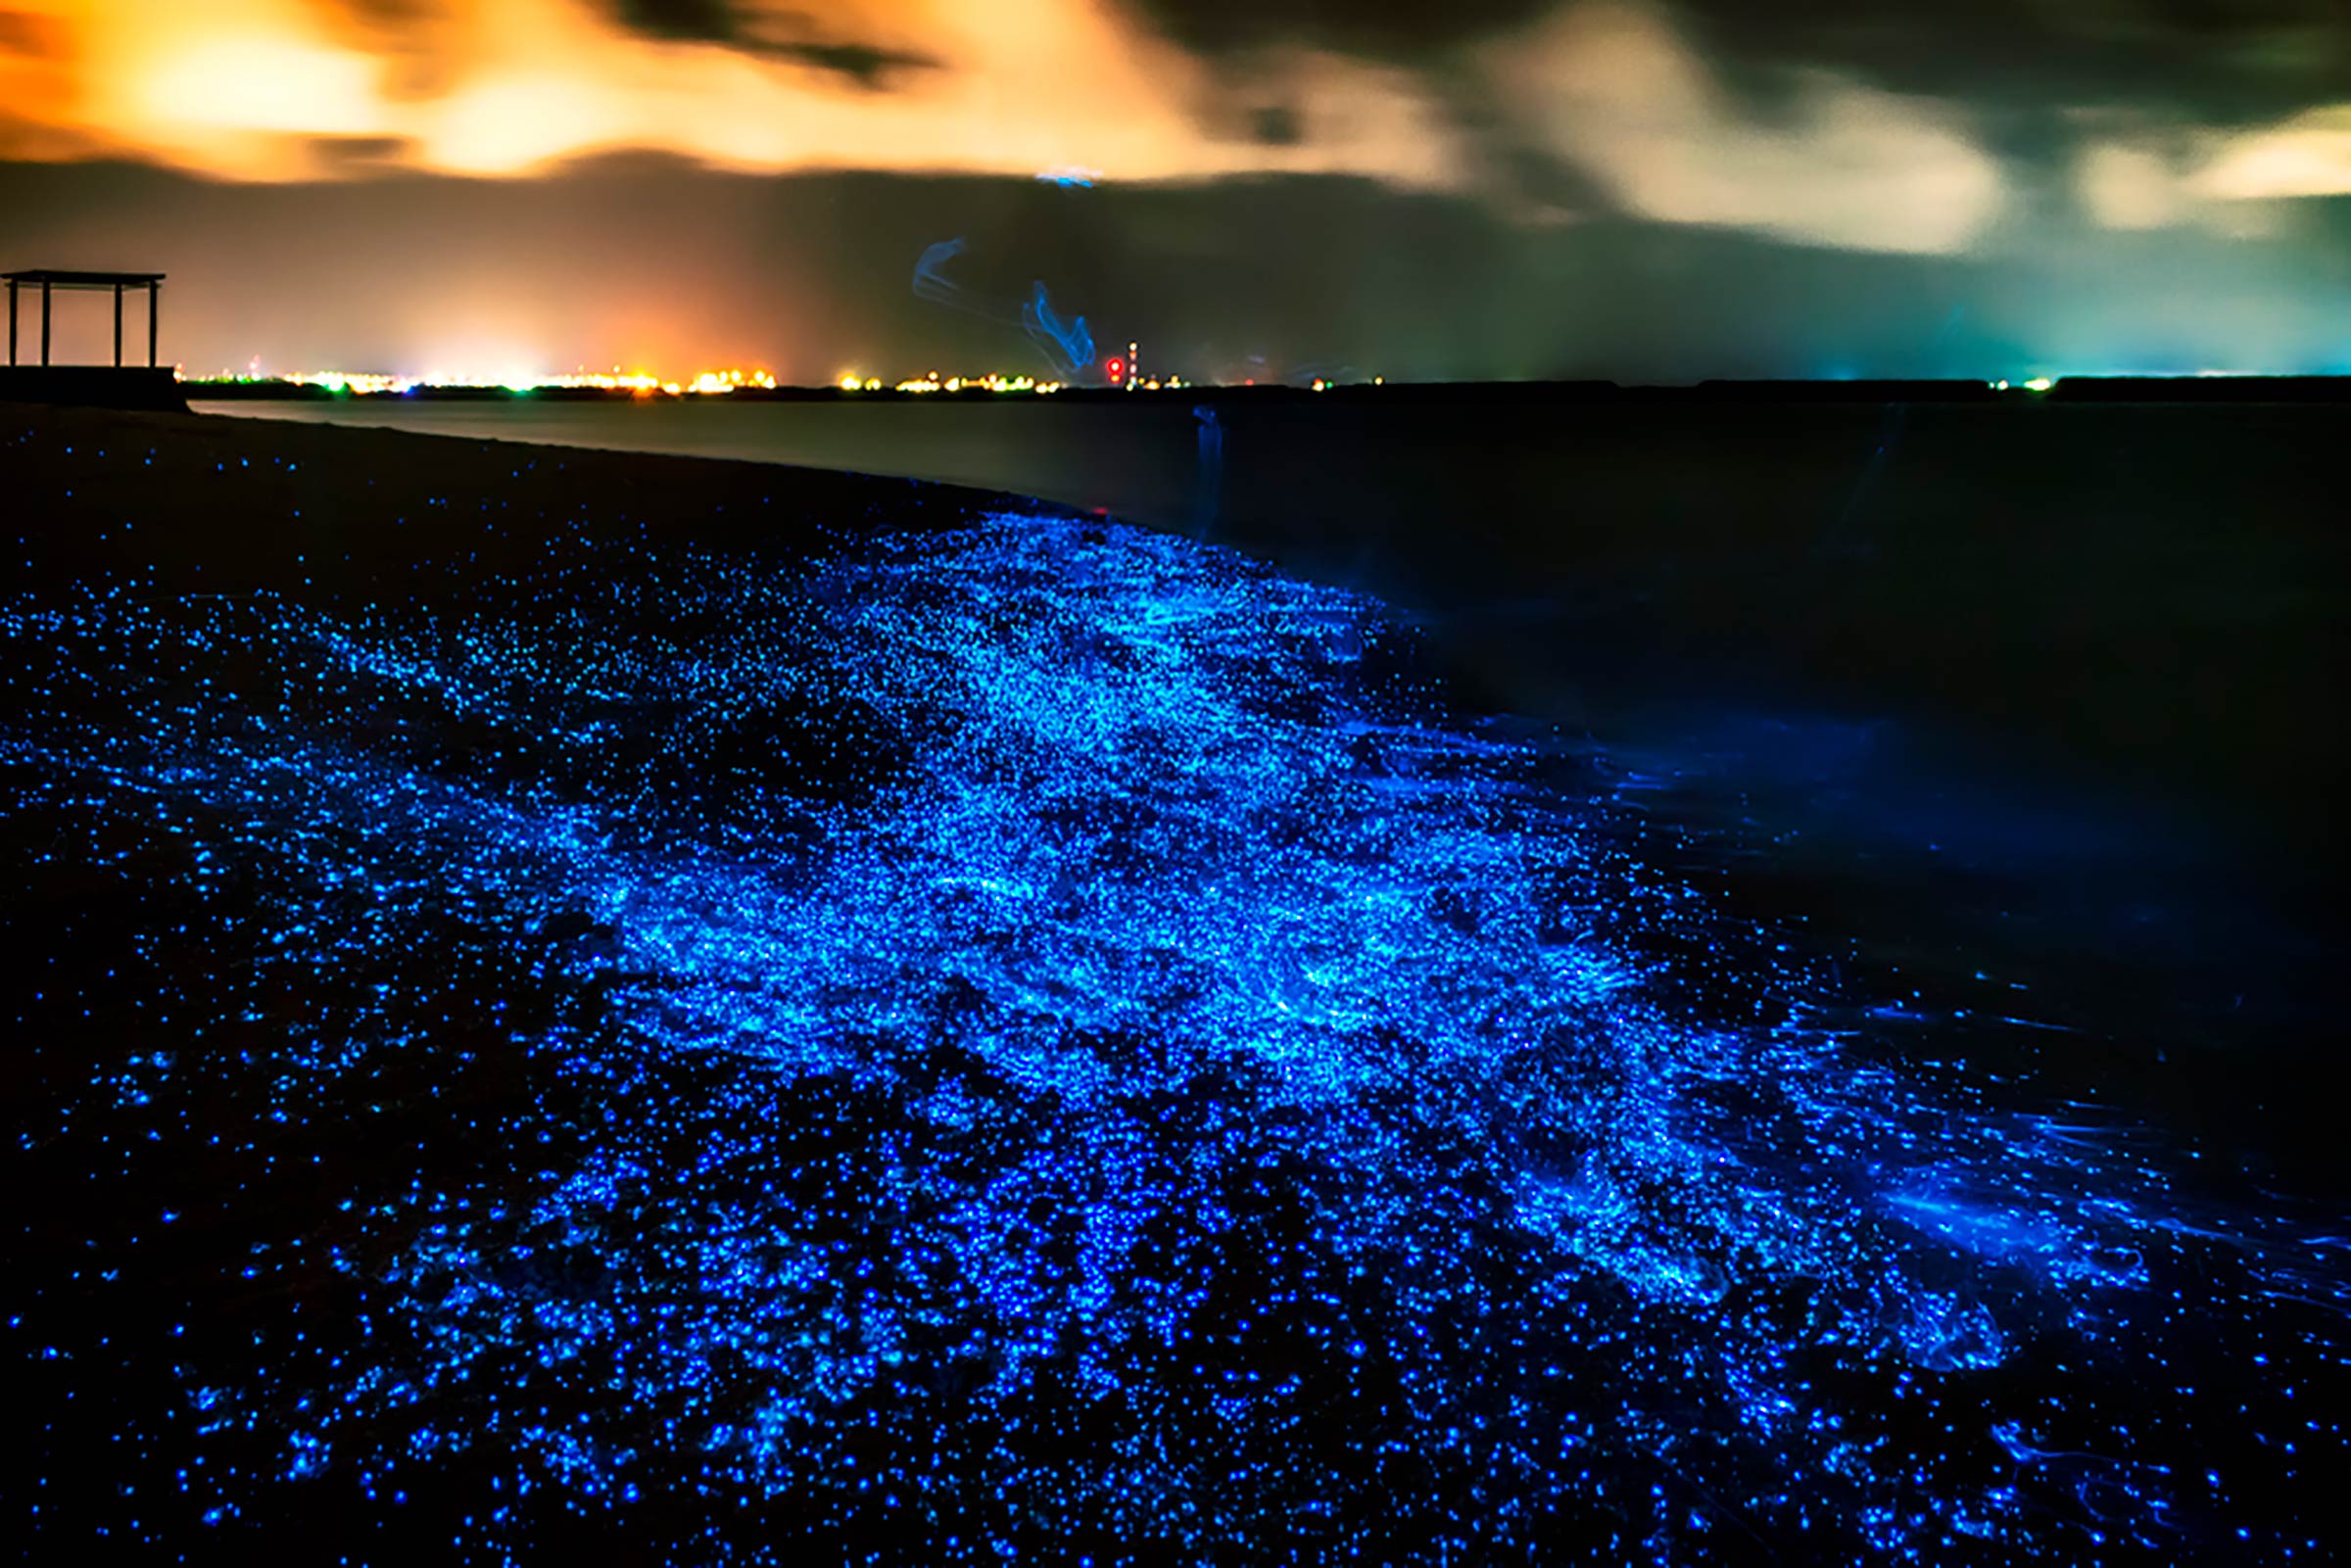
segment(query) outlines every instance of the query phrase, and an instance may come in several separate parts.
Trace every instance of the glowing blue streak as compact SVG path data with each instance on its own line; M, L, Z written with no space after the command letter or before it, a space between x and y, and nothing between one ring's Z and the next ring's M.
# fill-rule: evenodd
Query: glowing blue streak
M1017 324L1063 377L1076 377L1092 368L1095 345L1082 315L1066 321L1052 307L1045 284L1036 281L1030 297L1014 312L977 297L943 273L946 266L966 250L965 242L958 237L929 246L917 260L912 286L915 297L1005 325Z

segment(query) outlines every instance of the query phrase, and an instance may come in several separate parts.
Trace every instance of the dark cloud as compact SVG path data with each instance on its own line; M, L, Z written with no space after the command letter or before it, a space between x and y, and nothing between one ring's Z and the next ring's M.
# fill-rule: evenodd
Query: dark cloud
M1251 117L1252 128L1256 140L1267 145L1296 145L1303 137L1303 128L1297 112L1287 105L1274 105L1258 108Z
M1898 5L1887 0L1655 0L1654 6L1735 89L1765 108L1794 94L1804 72L1835 71L1895 90L1944 97L2000 121L2027 144L2053 145L2051 116L2100 110L2212 123L2256 121L2351 95L2351 4L2344 0L1974 0L1952 5ZM1541 20L1568 0L1128 0L1132 10L1165 35L1212 59L1242 64L1253 51L1299 44L1421 67L1442 82L1460 78L1460 49Z
M866 44L796 41L778 41L758 45L762 52L848 79L863 88L882 87L893 76L906 71L937 69L940 62L930 56L909 52L888 50Z
M616 14L626 25L656 37L683 40L722 42L736 42L745 27L745 17L733 0L616 0Z
M1847 71L1895 89L1934 94L1983 108L2124 109L2227 121L2272 117L2351 89L2351 7L2338 0L1972 0L1966 5L1895 9L1879 0L1783 0L1764 8L1735 0L1682 0L1675 7L1699 47L1758 85L1767 79L1751 73L1825 69Z
M406 138L394 136L322 136L310 138L308 145L317 167L332 175L365 174L394 167L409 145Z
M1297 43L1400 61L1422 61L1436 51L1526 24L1553 8L1557 0L1131 0L1134 9L1163 33L1190 48L1218 56Z
M648 36L667 40L716 43L812 69L869 89L886 85L892 76L905 71L936 69L938 61L919 52L828 36L809 14L732 0L615 0L617 18L626 25Z
M48 62L63 60L68 56L67 36L64 28L53 19L0 7L0 54L13 55L24 59Z

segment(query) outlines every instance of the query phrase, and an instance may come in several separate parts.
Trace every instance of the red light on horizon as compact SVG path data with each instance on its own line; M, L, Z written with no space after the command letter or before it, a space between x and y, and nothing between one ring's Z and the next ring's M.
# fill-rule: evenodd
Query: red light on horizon
M1111 380L1115 381L1123 378L1125 371L1125 361L1118 358L1111 358L1106 365L1107 375Z

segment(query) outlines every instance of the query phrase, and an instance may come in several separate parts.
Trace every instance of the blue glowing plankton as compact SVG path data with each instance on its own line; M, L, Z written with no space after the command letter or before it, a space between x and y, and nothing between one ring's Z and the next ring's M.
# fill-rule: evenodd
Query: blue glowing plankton
M49 1452L121 1452L121 1482L35 1471L28 1528L63 1550L90 1530L171 1549L516 1561L565 1546L670 1561L1928 1561L2285 1560L2330 1549L2295 1490L2338 1465L2344 1242L2295 1218L2201 1202L2166 1140L1886 1049L1863 1000L1664 872L1603 762L1454 711L1375 606L1199 545L1064 517L1005 515L958 532L838 538L811 558L765 562L651 543L570 541L535 575L424 605L335 612L278 597L24 601L6 614L10 874L20 908L56 915L15 1132L21 1170L75 1185L72 1210L24 1226L11 1325Z

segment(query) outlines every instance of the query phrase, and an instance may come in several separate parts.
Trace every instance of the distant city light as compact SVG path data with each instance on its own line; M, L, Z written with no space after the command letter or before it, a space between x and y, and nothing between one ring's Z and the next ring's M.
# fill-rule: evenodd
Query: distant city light
M629 394L641 399L724 397L744 392L772 392L787 388L771 371L736 368L699 371L685 379L669 379L646 370L578 371L552 375L516 371L500 374L442 368L418 375L339 370L263 371L257 358L245 368L200 373L175 365L175 378L193 384L313 388L337 396L396 396L419 392L501 390L518 396L553 391L593 391ZM1006 372L955 376L935 370L893 383L846 369L829 385L841 393L968 394L974 393L1048 395L1067 390L1067 382ZM1183 390L1197 385L1174 374L1143 377L1133 359L1122 356L1103 364L1112 388L1155 392Z
M697 395L726 395L742 389L774 390L777 383L772 375L763 371L746 372L735 369L699 373L687 387L688 391Z
M318 386L330 392L371 394L406 392L416 383L410 378L373 374L325 371L306 374L294 374L279 378L296 384Z
M935 371L925 376L896 383L894 390L901 393L918 394L973 392L1049 394L1061 391L1064 383L1056 381L1040 381L1026 375L989 374L974 377L942 377ZM881 390L881 383L869 379L862 388L868 391ZM844 378L843 387L848 390L859 390L852 377Z
M724 397L739 393L789 390L792 386L765 369L731 368L699 371L685 379L668 379L642 369L546 375L524 372L498 374L438 370L419 375L345 370L264 371L256 359L243 368L195 373L182 364L172 368L177 380L194 384L311 387L337 396L395 396L418 391L501 389L519 396L548 391L598 391L633 394L641 398ZM1068 383L1016 373L949 374L935 369L893 383L850 368L827 385L842 393L965 394L1054 394L1068 389ZM1145 375L1136 359L1125 355L1100 361L1105 382L1111 390L1156 392L1197 389L1199 384L1172 374ZM1993 392L2044 395L2056 389L2061 378L2043 375L2020 381L1997 377L1981 383ZM1315 376L1305 390L1323 394L1343 386L1386 387L1384 374L1360 381ZM2244 376L2253 372L2206 368L2170 374L2209 379ZM1253 388L1260 384L1255 376L1233 383L1208 383ZM2075 372L2128 378L2137 371Z
M548 390L592 390L632 393L641 396L723 396L742 390L773 391L780 385L771 371L733 369L699 371L687 381L667 380L646 371L577 372L548 376L527 372L489 374L441 370L417 376L337 370L262 372L256 359L243 371L224 370L212 375L191 377L183 368L174 368L177 379L249 385L275 384L313 387L338 395L398 395L419 390L498 387L519 395Z

